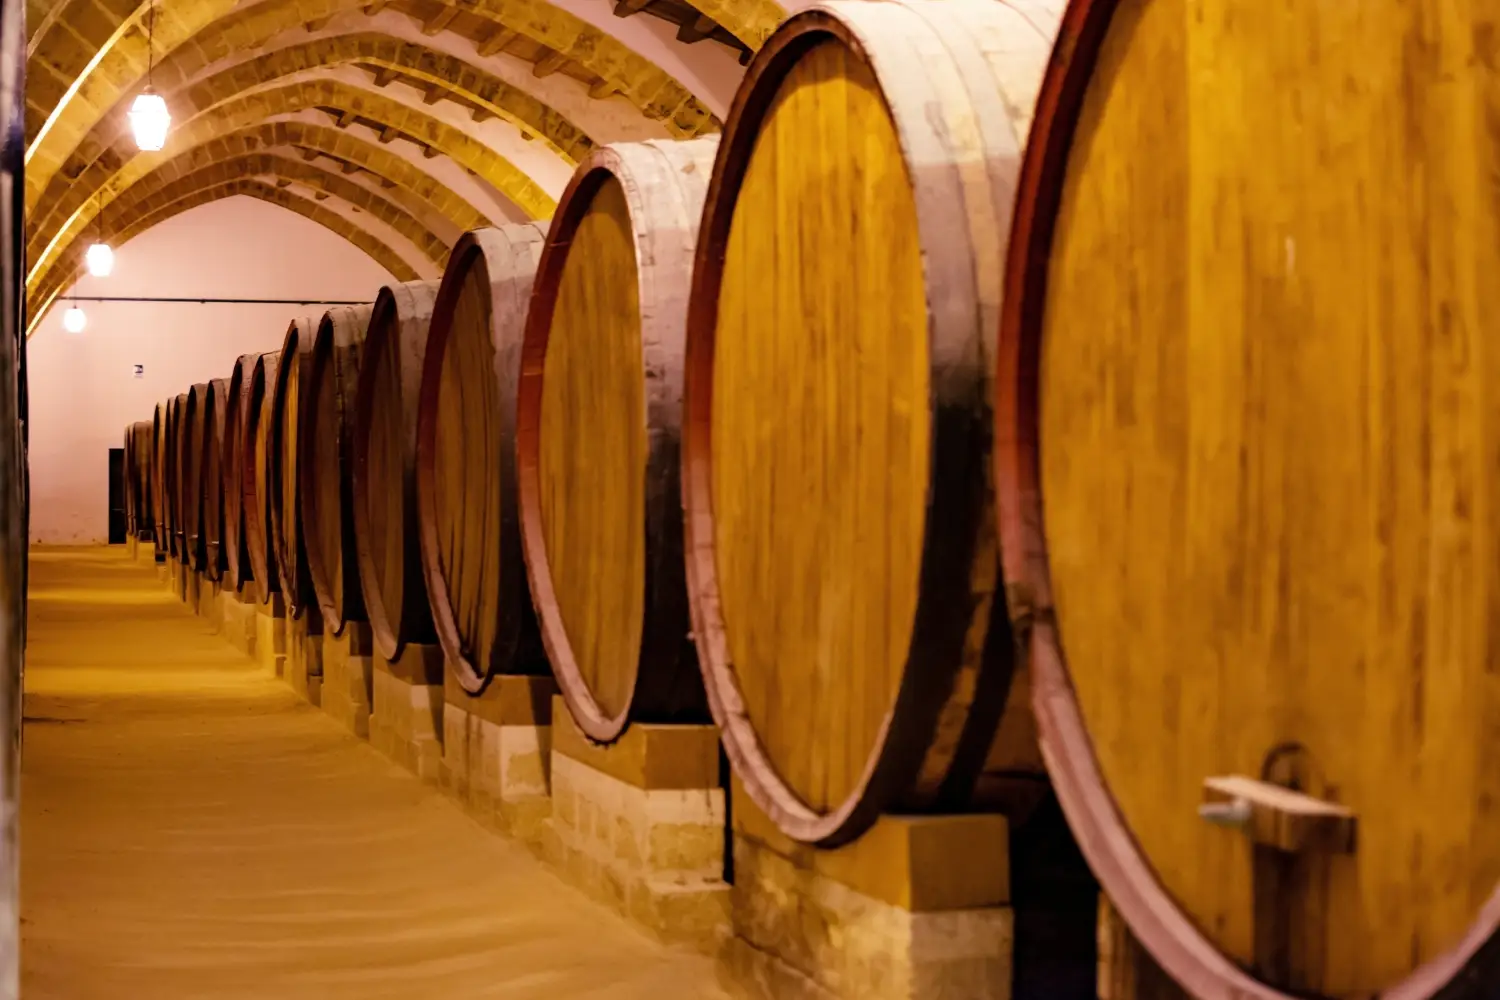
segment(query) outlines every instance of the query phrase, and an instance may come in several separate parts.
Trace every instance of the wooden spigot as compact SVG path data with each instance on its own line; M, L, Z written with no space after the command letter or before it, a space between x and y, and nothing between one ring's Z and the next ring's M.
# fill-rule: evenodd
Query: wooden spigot
M1356 816L1348 808L1273 784L1243 776L1234 775L1205 778L1199 814L1206 821L1229 828L1242 830L1254 843L1289 853L1320 851L1331 853L1352 853L1356 840Z

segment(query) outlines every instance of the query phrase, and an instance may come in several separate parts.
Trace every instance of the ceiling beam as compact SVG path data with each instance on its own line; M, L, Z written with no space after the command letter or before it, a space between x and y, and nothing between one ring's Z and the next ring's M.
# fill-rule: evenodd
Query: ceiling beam
M519 31L498 25L477 47L478 55L487 58L498 53L518 37Z
M425 159L434 159L440 155L440 150L434 146L428 145L423 146L423 155Z
M315 18L304 23L305 30L309 33L314 33L327 26L332 17L324 16L326 17Z
M423 23L421 30L424 35L432 36L440 33L452 22L459 12L459 8L455 6L443 6L437 13Z
M701 14L683 22L679 27L676 36L678 41L687 44L694 44L710 37L718 25L713 19Z
M335 120L336 126L341 129L346 129L355 122L356 116L354 112L349 110L338 111Z
M363 8L364 12L367 16L373 16L379 13L387 7L390 0L374 0L374 2Z
M424 105L433 106L449 94L448 89L440 84L430 84L425 89L423 99Z
M341 166L341 173L345 175L350 175L358 172L361 168L359 164L352 161L344 161Z
M480 124L496 116L488 109L481 106L472 107L471 116L474 123Z
M310 163L314 161L319 157L320 153L317 149L303 149L300 154L303 160Z
M605 100L619 93L619 88L613 83L607 80L601 78L591 85L588 92L590 98L598 100Z
M613 12L616 17L628 17L640 12L649 4L651 0L615 0Z
M381 144L388 144L399 136L399 132L394 126L386 126L380 130L378 139Z
M375 86L382 89L387 88L394 80L396 75L393 69L385 67L373 67L371 70Z
M533 75L538 78L544 78L555 73L565 65L568 59L566 55L555 50L545 49L543 53L533 66Z

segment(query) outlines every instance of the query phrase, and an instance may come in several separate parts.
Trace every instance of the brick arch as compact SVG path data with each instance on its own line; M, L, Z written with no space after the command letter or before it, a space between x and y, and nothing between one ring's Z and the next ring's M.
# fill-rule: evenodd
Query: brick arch
M117 217L128 218L133 208L160 202L160 195L174 184L192 178L202 184L264 174L310 186L363 212L386 225L406 239L429 261L441 269L448 257L449 245L430 231L422 222L385 197L339 174L325 170L301 159L271 151L262 151L195 163L191 154L175 158L142 179L120 200ZM61 256L67 258L70 251L66 248Z
M649 117L667 122L674 133L687 136L718 129L718 122L701 101L659 67L603 31L543 0L465 0L461 9L492 19L498 27L527 37L587 69ZM156 28L157 52L169 54L155 77L158 88L179 86L213 63L249 49L292 27L368 6L372 0L266 0L239 8L236 0L161 0ZM146 7L139 4L100 47L80 61L73 50L58 60L61 75L75 80L76 88L51 109L40 135L28 148L27 206L34 206L65 160L105 114L138 89L146 70L146 44L140 28ZM33 58L28 69L44 82L56 75ZM58 0L63 3L101 10L89 0ZM79 78L96 52L99 58L86 77ZM44 38L36 49L39 53L49 48ZM58 25L70 19L65 12L55 20ZM28 134L38 134L28 119ZM720 0L726 6L735 6L733 0Z
M191 192L133 221L120 232L119 241L121 245L151 228L193 208L236 195L245 195L294 211L315 222L354 245L388 271L396 281L411 281L420 277L404 259L379 238L363 230L344 217L327 209L313 201L258 180L241 178ZM28 315L33 317L26 332L28 338L36 333L51 306L63 291L74 283L82 272L82 266L75 261L69 267L57 269L54 280L28 296Z
M532 218L549 218L556 202L510 162L479 141L456 128L379 93L336 80L315 79L257 92L216 107L176 127L168 152L137 153L128 135L99 157L37 223L28 247L28 259L36 261L27 280L31 288L57 259L58 248L95 218L101 200L106 204L172 155L269 118L317 107L336 107L417 138L482 178Z

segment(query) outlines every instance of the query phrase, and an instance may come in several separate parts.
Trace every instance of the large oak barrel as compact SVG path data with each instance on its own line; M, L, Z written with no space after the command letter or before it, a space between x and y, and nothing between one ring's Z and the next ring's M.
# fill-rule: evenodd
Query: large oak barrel
M135 424L126 424L123 441L123 464L122 468L126 518L126 534L129 539L137 536L137 497L135 475L133 464L135 452Z
M155 518L151 485L152 470L153 421L141 421L133 424L128 431L128 449L125 456L133 516L133 535L139 540L153 539Z
M516 403L524 320L547 225L538 223L471 231L453 248L435 304L424 363L418 418L417 481L422 565L437 635L457 680L470 692L480 691L494 673L542 673L547 668L526 583L518 519L515 472Z
M205 568L205 554L204 519L207 489L206 469L208 445L208 427L211 416L208 383L196 383L189 391L183 417L180 444L182 515L184 540L184 561L190 568L202 572Z
M184 530L183 464L184 458L183 440L186 428L186 416L188 408L188 393L180 393L173 399L170 413L169 434L169 445L171 460L169 465L170 527L172 538L172 553L179 561L186 562L187 545Z
M1003 252L1020 152L1057 21L1051 4L972 1L854 3L817 3L784 23L756 56L727 121L700 235L689 319L683 483L694 632L710 700L730 758L753 798L789 836L829 846L858 835L884 810L1025 809L1045 786L1021 676L1014 670L997 569L989 472L991 375Z
M299 467L302 422L306 414L312 352L318 320L309 316L295 318L289 326L281 351L273 399L271 455L271 503L273 548L277 571L288 613L294 618L300 618L308 607L317 607L317 600L308 570L302 528Z
M307 411L302 422L300 475L303 531L309 575L326 627L338 636L347 620L361 621L366 617L360 591L352 512L352 446L355 400L358 388L361 353L373 306L336 307L324 314L317 328L308 375Z
M1070 6L1023 168L1007 275L997 387L995 468L1005 580L1033 672L1038 726L1059 797L1093 869L1135 936L1191 995L1209 998L1495 996L1500 978L1500 680L1497 675L1500 455L1500 320L1487 279L1500 269L1500 205L1493 180L1500 104L1492 8L1398 3L1276 5L1092 0Z
M250 391L257 354L245 354L236 359L225 396L223 451L221 458L223 502L222 552L224 564L224 579L231 588L239 588L251 581L251 568L246 537L243 477L248 473L253 474L253 437L247 438L246 429L254 426L249 414Z
M604 743L619 737L629 722L706 722L708 710L691 638L683 564L679 478L684 338L693 251L718 137L686 142L641 142L602 147L580 165L549 228L525 329L517 422L518 476L523 541L531 593L547 656L573 717L590 738Z
M156 404L153 420L150 488L152 496L155 550L157 555L163 555L169 550L170 538L167 523L166 478L167 457L169 453L167 441L169 400Z
M431 644L436 638L421 569L417 524L416 475L417 410L428 331L439 282L416 281L384 287L375 300L361 353L351 441L352 516L361 595L377 650L388 660L397 660L407 642Z
M250 373L249 397L244 410L243 468L241 477L242 495L242 511L251 578L256 582L259 598L265 603L281 591L272 542L271 504L272 496L270 473L274 386L276 385L280 351L258 355Z
M205 572L211 581L222 581L225 562L222 542L225 507L223 461L225 446L226 412L229 407L229 379L214 379L209 382L208 405L205 421L204 489L203 526Z

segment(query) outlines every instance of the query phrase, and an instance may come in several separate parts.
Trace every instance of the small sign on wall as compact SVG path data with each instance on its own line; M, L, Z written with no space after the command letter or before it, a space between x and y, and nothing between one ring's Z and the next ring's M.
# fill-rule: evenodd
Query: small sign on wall
M139 379L143 379L144 375L144 364L135 364L133 367L134 378Z

